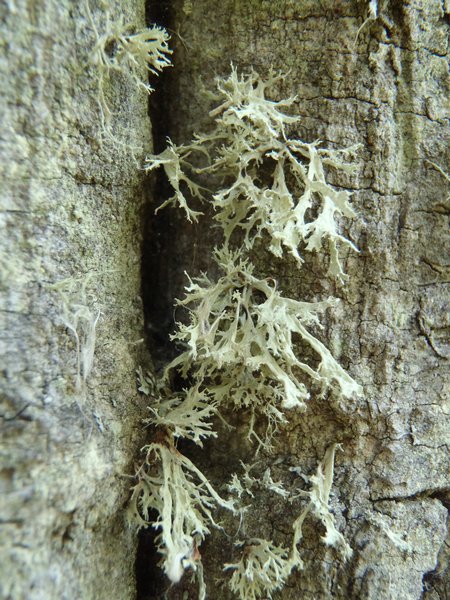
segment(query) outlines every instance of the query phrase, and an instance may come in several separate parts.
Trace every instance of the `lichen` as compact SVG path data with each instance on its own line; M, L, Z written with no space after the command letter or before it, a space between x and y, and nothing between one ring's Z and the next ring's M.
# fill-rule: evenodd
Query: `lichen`
M285 581L291 570L288 558L289 554L288 550L275 545L271 542L263 539L254 539L245 545L240 562L223 565L225 570L231 570L232 574L229 583L230 589L242 600L254 600L265 597L272 598L272 593L284 586Z
M171 65L170 56L172 52L168 45L170 37L165 29L156 25L140 29L133 23L125 23L123 16L112 18L109 3L104 2L101 18L101 27L97 26L88 0L85 0L85 10L95 41L91 54L91 61L96 70L98 85L97 99L99 108L101 129L103 135L120 146L127 145L123 143L121 136L114 135L111 123L113 113L106 96L106 90L114 73L130 79L133 85L149 94L154 90L148 80L148 74L159 75L163 69ZM133 152L133 148L128 147L129 151Z
M251 466L243 465L244 476L234 474L227 488L236 500L223 499L194 464L175 447L181 438L201 446L205 438L217 437L216 419L231 410L240 411L248 420L247 438L256 442L256 450L271 451L273 438L294 410L306 410L311 394L323 396L330 392L345 398L361 393L361 388L339 364L320 338L321 317L338 302L332 298L310 302L285 297L274 279L258 276L250 257L256 239L262 238L270 252L280 258L287 250L302 268L302 253L327 249L330 259L328 273L342 283L346 280L339 252L342 245L356 248L340 231L340 217L354 217L349 193L327 183L326 169L348 170L354 149L335 151L290 136L290 131L301 119L284 111L293 107L294 99L275 101L265 97L280 77L271 72L265 82L254 72L241 77L233 67L229 78L218 81L218 106L210 113L213 123L210 133L196 136L190 144L177 146L170 141L162 153L147 157L146 170L162 167L175 193L158 208L174 205L182 209L189 221L197 221L202 213L196 208L209 203L223 232L223 244L213 252L220 274L215 280L205 273L188 279L185 297L176 303L185 310L172 339L181 350L158 377L139 374L139 389L150 397L148 424L154 428L153 440L145 449L145 460L137 475L130 508L131 520L141 526L151 525L158 531L157 544L164 571L172 582L178 582L187 568L200 573L198 545L213 526L218 527L213 515L213 507L223 507L244 519L247 507L239 503L254 499L256 487L275 494L288 503L309 500L294 523L290 551L260 537L237 543L245 548L239 562L225 564L226 571L232 571L229 586L243 600L265 597L282 588L292 570L304 566L299 551L303 522L310 513L325 526L324 542L341 550L347 559L352 551L337 528L329 506L336 443L330 447L311 482L311 491L294 494L280 481L274 481L269 468L259 477L250 474ZM265 434L256 433L256 421L266 420ZM206 595L201 577L200 598ZM156 520L149 518L156 511Z
M189 323L178 323L178 330L171 338L188 348L166 367L166 380L174 368L186 378L188 374L194 381L197 391L209 398L212 405L220 407L230 404L235 410L248 409L252 415L263 414L267 419L269 432L273 432L285 418L283 411L296 408L305 410L310 391L301 378L314 382L323 394L329 388L333 388L345 398L360 392L360 387L340 366L323 343L308 330L312 326L320 327L319 315L336 303L333 299L317 302L302 302L283 297L274 281L255 278L250 260L241 258L241 251L231 252L224 249L216 253L216 260L224 275L214 283L205 274L189 283L186 289L186 297L177 303L189 309ZM310 366L310 360L296 356L294 341L295 334L318 355L317 367ZM267 435L264 445L269 446L271 435ZM249 436L254 435L254 430L250 427Z
M59 312L59 321L72 335L75 341L76 351L76 391L81 391L89 376L93 366L96 341L96 329L101 313L97 305L97 300L95 296L87 291L92 278L92 274L88 274L83 278L67 278L49 286L49 289L56 292Z
M223 230L226 247L237 229L244 231L244 248L250 251L256 239L264 234L269 236L269 249L276 257L282 257L284 248L293 255L300 266L303 262L299 247L306 251L319 251L324 245L328 246L330 258L329 274L341 281L346 280L339 254L339 246L346 245L356 250L354 244L338 231L338 217L353 218L355 214L350 204L350 192L332 187L326 180L325 167L347 172L354 167L348 161L356 150L356 146L340 151L321 148L319 142L307 143L299 139L289 137L288 130L300 122L300 117L288 115L282 110L293 105L295 98L276 102L266 98L266 94L281 78L271 73L265 82L254 72L241 78L233 68L230 77L218 82L218 100L221 104L209 114L214 120L212 131L196 137L190 145L176 146L169 140L168 148L158 155L150 155L147 160L148 171L162 165L176 193L161 205L178 204L185 212L188 220L196 220L199 213L191 208L186 195L179 189L182 183L187 182L191 194L210 202L216 212L215 218ZM200 189L192 180L195 175L217 177L219 189L201 194ZM206 158L207 166L195 166L195 157Z
M290 550L277 546L271 541L260 539L253 539L246 542L236 542L236 546L243 547L240 560L235 563L225 564L224 569L233 571L229 583L230 589L239 596L240 600L255 600L259 598L271 598L273 592L282 588L290 574L296 569L303 569L303 562L298 547L302 538L302 526L309 513L319 519L326 528L326 533L322 540L328 545L339 549L346 561L352 554L352 550L336 527L334 517L330 511L329 500L333 478L335 452L338 445L334 444L327 450L324 458L317 468L316 474L310 477L311 492L289 493L281 482L274 482L270 474L270 470L266 470L262 478L258 479L249 475L250 468L244 464L244 478L239 478L235 473L228 489L241 497L245 492L253 497L251 488L257 485L263 486L292 503L301 498L310 500L293 524L293 536Z
M312 486L312 490L306 494L309 496L309 503L296 520L293 525L294 532L293 553L297 553L297 547L302 537L302 524L310 512L319 519L325 527L326 531L325 535L322 539L326 545L335 547L341 551L344 559L350 558L352 554L352 550L341 533L337 530L334 517L331 512L329 506L329 501L331 489L333 481L335 452L339 445L334 443L327 451L323 460L319 465L316 474L310 478Z
M143 449L145 453L145 461L137 473L137 482L134 487L128 511L129 519L141 526L151 525L158 533L156 540L157 547L162 556L162 565L165 573L172 583L178 583L186 569L190 568L196 571L200 555L197 547L209 532L211 526L220 527L213 517L212 510L215 505L235 512L233 501L224 499L217 493L204 474L186 457L175 448L172 437L160 429L154 441ZM154 510L157 515L156 520L150 519Z

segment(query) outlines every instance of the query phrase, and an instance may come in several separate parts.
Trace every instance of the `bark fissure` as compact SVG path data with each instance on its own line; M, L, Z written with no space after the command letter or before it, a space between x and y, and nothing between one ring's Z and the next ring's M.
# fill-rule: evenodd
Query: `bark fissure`
M170 192L167 183L161 173L147 179L147 201L143 215L144 228L141 263L141 289L142 293L145 341L152 363L149 367L151 371L157 372L173 354L174 350L169 338L174 328L174 302L169 283L173 266L171 259L171 250L179 235L180 221L173 223L170 215L162 213L155 219L155 209ZM160 557L156 550L155 537L157 533L150 528L139 531L135 562L136 600L155 600L164 596L170 586L159 566ZM159 80L153 92L149 97L148 114L152 128L152 140L153 152L160 152L165 148L167 135L171 135L171 90L174 84L172 75L168 69L164 77ZM156 24L164 27L175 38L172 20L172 0L156 2L147 0L146 5L146 25ZM142 461L140 453L136 457L137 464ZM149 416L144 412L142 417Z

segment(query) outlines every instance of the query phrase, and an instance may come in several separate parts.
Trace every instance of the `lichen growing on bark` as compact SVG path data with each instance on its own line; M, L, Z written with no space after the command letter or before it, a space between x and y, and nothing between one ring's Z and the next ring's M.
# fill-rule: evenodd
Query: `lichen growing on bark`
M346 399L362 392L360 387L341 366L312 329L320 329L320 316L335 305L334 299L307 303L284 297L273 279L257 277L250 257L256 238L269 239L268 250L277 257L287 248L302 268L300 253L328 248L330 256L329 273L342 282L346 280L338 252L338 242L354 247L353 243L338 231L337 216L354 217L347 192L337 190L326 181L325 168L349 169L345 161L354 151L330 151L288 136L287 128L300 120L282 111L292 105L293 99L276 102L267 98L267 90L280 79L271 72L266 82L254 72L240 77L234 67L229 78L217 82L219 106L210 113L214 125L209 133L196 136L191 144L177 147L169 140L167 150L147 158L148 172L162 166L175 193L159 207L174 204L181 208L189 221L197 221L202 213L191 206L193 198L211 205L224 236L223 246L215 249L215 259L222 275L214 281L206 274L189 279L185 298L176 302L187 310L188 319L178 323L172 338L183 350L167 365L161 378L153 382L140 374L140 387L152 398L150 423L155 427L154 440L145 448L146 458L133 491L131 517L140 526L150 525L158 531L157 544L163 568L170 580L177 584L185 569L197 570L197 546L208 532L207 522L215 524L212 514L214 504L238 513L235 503L218 495L205 475L175 448L180 437L202 444L202 438L215 436L214 417L233 409L248 415L248 439L257 441L257 447L270 451L273 436L292 410L305 410L312 390L319 396L330 390ZM335 446L331 447L312 482L309 503L293 526L293 541L290 553L263 539L245 545L242 561L225 567L232 572L229 587L243 599L264 597L281 588L292 570L303 566L298 549L303 521L312 511L326 527L325 543L343 547L346 558L352 551L335 526L328 504L333 472ZM241 497L252 478L240 480L235 475L228 489ZM268 473L263 483L278 494L284 488L273 481ZM255 421L266 420L265 435L256 434ZM214 192L194 180L206 176L214 188ZM173 390L173 381L182 377L182 390ZM299 342L309 350L300 357ZM149 520L150 510L156 510L156 520ZM311 361L311 350L318 360Z

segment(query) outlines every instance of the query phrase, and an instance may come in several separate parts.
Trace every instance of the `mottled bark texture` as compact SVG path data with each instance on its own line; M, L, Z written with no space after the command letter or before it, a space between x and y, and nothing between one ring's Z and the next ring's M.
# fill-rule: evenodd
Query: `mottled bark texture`
M1 336L0 598L15 600L124 600L135 596L134 569L135 537L123 520L135 458L142 441L140 422L146 406L136 392L134 371L141 361L143 329L140 267L144 195L143 174L137 168L151 144L146 95L138 92L129 78L114 74L104 84L107 105L114 111L109 126L117 141L113 141L100 123L99 69L93 53L96 39L89 12L101 36L108 27L104 3L93 0L72 3L68 0L11 0L0 5L0 69L1 287L0 322ZM130 0L111 4L110 18L144 25L144 4ZM72 327L77 330L81 353L80 378L77 374L76 336ZM96 341L92 367L89 371L95 323ZM118 145L119 140L135 147L134 158L128 147Z
M379 1L377 18L367 22L357 36L361 24L369 15L369 2L352 0L202 0L191 2L180 0L161 4L159 16L165 18L174 33L174 67L163 97L155 97L154 116L161 150L167 134L178 144L189 141L193 132L207 129L211 100L204 92L214 87L214 75L228 75L231 61L241 72L254 67L263 77L271 66L288 74L277 90L276 99L296 95L295 112L305 118L296 132L304 141L323 140L325 145L338 148L361 143L359 167L354 175L329 174L335 184L354 191L353 203L359 215L346 231L361 251L346 255L347 286L338 286L326 278L326 258L309 258L300 273L291 259L276 260L264 253L265 240L254 257L261 273L276 278L285 294L298 299L324 298L331 294L342 298L340 309L329 314L323 337L338 360L364 388L364 397L351 403L332 398L312 398L305 414L290 414L290 424L280 434L274 456L259 455L259 469L271 465L274 478L292 483L291 466L300 466L305 474L312 474L331 442L342 442L343 452L337 454L332 504L339 527L355 552L347 564L319 540L324 532L315 519L307 520L301 553L306 568L290 577L287 587L275 597L287 599L370 599L435 600L449 597L447 519L449 500L449 411L446 338L449 322L444 308L448 290L448 182L437 166L447 170L448 5L440 0ZM207 218L194 227L186 223L181 212L168 208L153 221L154 236L148 249L147 311L154 333L165 336L171 327L173 297L182 297L185 268L191 275L211 267L211 248L218 235ZM261 491L239 532L214 533L201 548L210 598L231 598L221 565L240 559L234 540L265 536L288 546L295 514L290 506ZM239 459L253 461L243 433L245 415L229 417L236 428L230 434L225 431L201 453L186 449L222 491L229 474L239 469ZM196 597L187 577L167 593L170 598ZM156 202L160 202L166 191L158 187Z
M272 456L259 455L260 469L270 464L274 478L293 484L291 465L311 475L331 442L342 442L344 451L338 454L332 503L338 525L355 551L348 564L321 543L322 528L312 519L307 522L301 551L306 569L291 576L279 599L443 599L449 596L446 513L449 500L448 451L448 399L445 386L447 321L445 317L447 181L434 165L446 169L447 27L448 5L441 0L379 1L379 17L357 32L368 13L368 2L352 0L176 0L151 3L153 18L172 28L175 66L164 91L153 96L154 125L161 149L167 134L180 144L207 127L210 101L204 92L212 87L215 74L228 74L231 60L241 71L254 67L264 76L270 66L290 74L277 91L277 98L297 94L295 110L305 118L297 134L308 142L318 138L334 148L361 142L360 167L354 176L331 175L335 184L353 190L359 216L347 232L361 251L347 256L348 285L339 288L324 277L326 258L310 258L300 273L290 259L280 261L264 256L264 243L255 257L261 273L276 277L285 293L302 300L333 295L343 298L339 311L330 315L322 336L342 364L364 388L364 398L353 403L313 397L305 414L293 415ZM135 395L134 368L146 358L143 351L140 264L144 193L142 172L137 169L151 141L145 99L125 76L115 75L105 82L106 103L113 111L107 136L101 124L99 72L92 55L96 42L89 10L101 36L108 26L103 2L35 1L9 0L0 6L1 150L1 351L0 596L6 599L126 600L135 597L134 564L135 539L123 518L133 464L143 439L138 420L145 414L145 401ZM182 295L185 268L192 274L211 267L211 249L217 234L206 219L193 228L172 208L152 219L146 234L145 307L153 357L161 362L173 351L162 342L173 326L173 298ZM239 532L214 533L202 548L209 598L230 598L221 565L238 559L233 538L272 537L277 543L289 545L294 510L262 490ZM253 460L242 431L246 415L229 416L236 430L226 431L201 454L185 449L221 490L241 459ZM166 587L149 555L140 556L139 596L161 598ZM143 25L143 6L133 0L111 3L110 17ZM196 598L187 576L167 593L172 598ZM94 325L96 334L94 360L90 369ZM155 203L167 192L158 184ZM78 368L76 328L81 352Z

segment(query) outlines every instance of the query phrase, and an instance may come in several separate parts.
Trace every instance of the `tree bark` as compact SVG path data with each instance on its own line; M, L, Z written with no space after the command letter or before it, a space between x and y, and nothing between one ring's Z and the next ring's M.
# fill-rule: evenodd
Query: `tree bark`
M305 474L312 475L329 445L340 441L344 451L337 454L332 504L339 527L355 552L346 564L319 539L324 533L314 520L307 522L300 552L306 564L276 597L314 599L445 598L449 591L447 542L449 412L446 344L448 322L444 307L448 292L448 180L438 167L446 169L448 126L446 100L448 92L447 27L448 11L441 1L378 2L378 15L361 26L370 13L368 1L216 1L187 2L179 0L163 6L170 11L170 28L174 33L174 68L154 113L155 121L166 123L155 142L162 150L166 134L179 144L189 142L194 132L207 131L212 103L205 91L214 89L214 76L227 76L232 62L241 73L254 69L264 77L270 68L287 74L274 99L297 96L292 113L304 116L296 135L309 143L319 138L325 147L341 148L361 143L359 168L354 176L329 174L334 184L353 192L353 205L358 213L347 233L360 251L346 256L347 285L337 286L326 278L326 260L318 256L308 259L300 273L292 259L277 260L264 251L264 240L254 257L260 273L277 279L284 294L299 299L322 299L334 294L341 299L340 309L329 317L323 337L337 359L364 388L363 398L353 402L312 398L305 413L289 415L289 425L280 434L274 456L258 455L259 469L271 466L274 479L289 480L289 467L300 466ZM150 320L167 325L165 336L173 327L170 308L174 297L182 298L186 270L191 276L212 268L211 248L220 238L208 219L192 227L174 208L154 220L162 260L150 267L152 290L158 281L157 302L146 302ZM266 537L288 547L295 515L288 505L261 491L236 538ZM236 429L208 445L204 454L191 453L217 486L239 469L239 460L251 461L252 449L243 442L242 415L232 421ZM240 560L232 530L229 539L215 532L202 547L209 598L231 598L222 564ZM181 598L190 585L186 581L169 592L170 598ZM165 196L165 188L157 188L157 195Z
M378 13L360 29L369 12L369 2L358 0L169 0L149 3L149 19L171 28L174 51L171 74L152 83L157 89L150 99L156 151L164 149L166 135L181 144L208 127L214 76L229 74L231 61L242 73L254 68L264 77L270 67L288 74L278 87L275 100L296 95L293 111L304 119L296 134L305 141L322 140L325 147L341 148L360 143L359 167L354 175L328 174L333 184L352 191L357 214L346 233L361 251L345 256L349 283L340 287L325 276L327 257L312 256L300 272L291 259L278 260L264 253L264 242L253 257L261 274L275 278L286 295L303 300L340 297L340 309L330 314L321 335L338 361L364 389L363 398L347 402L331 397L310 399L306 413L289 415L289 425L279 433L274 455L258 454L258 470L270 466L273 478L291 482L293 466L310 477L331 444L341 442L343 451L337 454L331 504L337 524L354 551L347 563L320 541L324 531L314 519L307 520L300 550L304 565L273 598L294 599L442 600L449 595L447 518L450 497L446 300L448 296L448 181L445 176L448 132L448 5L440 0L388 0L375 3ZM211 250L220 237L207 217L193 227L172 207L149 217L142 163L152 144L146 99L128 77L113 73L102 91L95 56L95 27L102 36L108 28L105 4L12 0L0 7L2 95L1 178L1 289L2 419L0 481L0 597L7 599L93 599L196 598L196 587L187 576L168 590L144 536L141 540L137 589L134 578L136 537L124 519L132 472L147 434L141 424L147 401L136 394L135 369L149 361L142 330L157 366L175 353L167 339L174 326L173 299L182 297L185 275L213 269ZM266 537L288 547L296 514L290 505L262 490L239 532L230 528L212 533L201 549L209 598L231 599L222 564L238 561L237 538ZM251 463L253 450L242 435L245 416L228 415L235 429L225 429L201 451L184 449L221 492L241 459ZM134 0L111 2L109 18L144 25L144 7ZM160 176L153 183L152 209L168 196L167 185ZM103 91L113 114L105 134L99 93Z
M151 147L146 94L142 94L128 78L113 74L104 91L114 113L109 134L101 125L99 65L95 63L96 39L91 18L102 36L108 28L105 5L93 1L76 3L49 0L29 3L13 0L1 5L1 45L0 50L2 135L0 143L1 165L1 366L1 504L0 597L10 599L126 599L135 597L134 564L136 537L123 519L135 457L142 442L141 420L146 406L136 391L135 370L144 357L140 264L145 194L143 172L137 168ZM135 22L138 28L144 24L144 6L132 0L114 3L108 16ZM81 364L78 370L76 334L79 339ZM112 131L124 143L120 147L109 135ZM143 147L132 154L126 146ZM94 350L92 369L88 354Z

